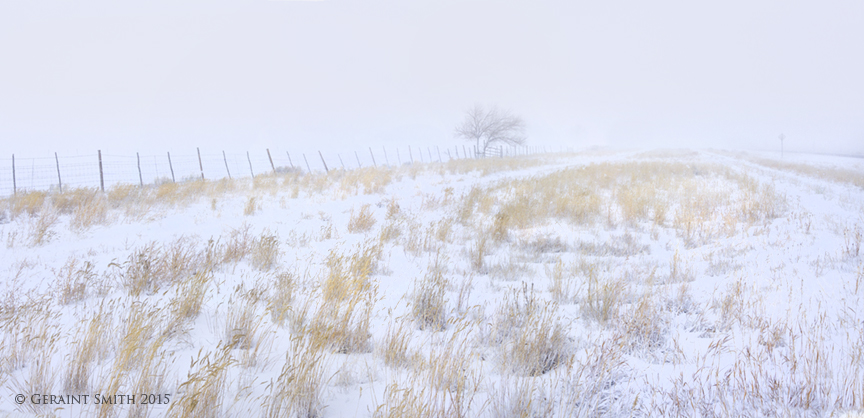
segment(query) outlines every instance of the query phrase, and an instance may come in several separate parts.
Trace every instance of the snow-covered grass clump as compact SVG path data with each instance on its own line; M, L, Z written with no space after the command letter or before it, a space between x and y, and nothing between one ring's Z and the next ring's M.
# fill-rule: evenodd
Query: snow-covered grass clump
M3 279L0 292L0 411L49 416L307 417L762 416L820 416L864 410L864 173L852 164L811 164L799 155L793 163L762 155L676 151L545 155L456 161L309 174L292 171L248 179L168 183L146 188L119 186L107 191L28 192L0 200Z

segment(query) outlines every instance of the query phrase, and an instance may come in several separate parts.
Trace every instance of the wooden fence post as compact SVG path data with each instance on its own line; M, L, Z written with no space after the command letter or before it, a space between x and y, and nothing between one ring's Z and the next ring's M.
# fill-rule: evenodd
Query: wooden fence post
M229 181L231 178L231 176L229 167L227 163L227 159L224 149L223 152L223 160L225 164L227 175L228 173Z
M388 167L389 165L389 159L386 152L386 148L383 146L382 147L385 157L385 162Z
M15 158L13 153L12 155L12 168L13 188L13 195L17 195L17 184L16 177L15 162Z
M252 177L254 179L255 176L254 173L251 162L251 160L248 150L247 153L247 159Z
M372 158L373 163L373 167L374 165L377 169L377 164L375 160L374 155L372 151L371 147L369 147L370 154Z
M436 151L438 155L439 162L443 162L441 160L441 156L440 149L436 144Z
M290 156L290 152L289 154L286 150L286 155L287 155L289 160L289 164L290 164L292 169L294 169L293 163Z
M98 161L99 165L100 183L100 188L103 193L104 193L104 183L103 166L102 161L101 150L98 150Z
M329 174L329 168L328 168L326 163L320 150L318 152L320 157L325 169L325 172Z
M269 149L270 148L266 149L269 161L274 174L276 174L276 171Z
M308 160L305 155L305 153L303 153L303 157L305 162L307 166L307 169L310 175L311 173L312 175L311 168L309 167Z
M447 150L448 159L448 163L450 161L452 161L452 156L449 150L449 147Z
M340 154L337 153L337 155L340 161L341 167L342 165L343 170L346 170L345 166Z
M433 159L431 153L431 148L427 146L427 151L431 164L433 161Z
M355 157L357 161L358 165L358 168L362 168L362 164L360 162L359 157L356 151L355 152Z
M204 180L203 164L202 163L200 152L200 148L196 147L197 152L199 161L199 167L201 175L202 180Z
M410 145L408 147L409 151L409 155L412 165L414 162L413 157L413 153L412 153Z
M397 152L397 159L399 166L402 166L400 153L399 152L398 147L396 148Z
M463 143L463 158L468 158L468 155L466 151L465 145Z
M172 182L175 183L176 183L176 181L174 173L172 161L171 162L170 152L167 152L168 159L170 171L171 171L172 178Z
M137 165L139 173L139 184L142 189L143 187L143 178L140 163L140 156L138 152L136 152Z
M57 170L58 180L59 190L61 194L62 192L62 181L60 173L59 163L59 159L56 152L55 153L55 159Z

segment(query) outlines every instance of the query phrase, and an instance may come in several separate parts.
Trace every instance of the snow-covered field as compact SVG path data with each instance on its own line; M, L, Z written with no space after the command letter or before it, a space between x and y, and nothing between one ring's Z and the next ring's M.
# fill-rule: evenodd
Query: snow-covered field
M52 196L36 192L0 200L0 319L2 323L0 415L245 417L638 416L828 416L864 410L864 169L860 160L838 157L697 151L595 152L452 162L312 175L292 173L229 181L165 184L154 188L120 187L103 194L83 189Z

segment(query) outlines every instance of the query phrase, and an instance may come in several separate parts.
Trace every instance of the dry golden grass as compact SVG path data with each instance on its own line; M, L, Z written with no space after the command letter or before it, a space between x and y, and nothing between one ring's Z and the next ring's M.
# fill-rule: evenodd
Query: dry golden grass
M231 354L230 345L220 345L215 350L204 353L199 352L198 357L192 360L190 367L193 370L188 373L187 379L176 388L179 393L175 394L170 404L167 416L172 417L211 417L224 416L225 412L223 408L224 395L228 385L227 376L228 370L236 361Z
M283 417L319 417L324 408L323 398L326 381L324 375L326 368L326 359L321 339L296 337L292 341L290 350L286 353L285 362L276 381L268 386L270 393L262 406L264 410L264 416L272 418Z
M490 341L499 345L501 353L499 361L503 369L507 372L525 376L539 376L571 361L572 347L565 328L561 322L556 304L539 300L535 291L524 283L521 291L514 290L505 300L496 313L488 333Z
M254 240L251 246L250 253L251 257L250 264L257 269L263 271L267 271L273 268L279 261L280 254L279 245L279 241L276 236L265 230L261 235Z
M444 271L447 261L446 257L439 254L432 265L430 265L425 276L422 280L415 280L412 298L412 315L421 330L430 329L434 331L442 331L446 327L447 317L445 293L448 282L444 275Z
M289 272L281 271L271 275L272 283L270 287L270 293L267 303L267 309L270 313L272 322L278 325L282 325L292 308L292 303L295 297L295 289L297 285L295 275Z
M59 283L56 288L59 293L57 296L60 303L64 305L79 302L87 297L87 288L88 284L96 284L97 276L94 265L87 260L80 264L75 256L71 256L61 270L55 273Z
M356 233L367 232L373 227L376 221L369 205L367 204L361 207L360 211L355 214L354 210L352 209L347 228L349 232Z
M321 303L305 330L315 341L322 341L322 346L328 346L336 353L367 352L371 350L370 322L374 305L377 299L377 285L370 276L374 270L380 256L380 249L373 245L360 246L352 255L347 256L331 252L326 261L327 271L321 283Z

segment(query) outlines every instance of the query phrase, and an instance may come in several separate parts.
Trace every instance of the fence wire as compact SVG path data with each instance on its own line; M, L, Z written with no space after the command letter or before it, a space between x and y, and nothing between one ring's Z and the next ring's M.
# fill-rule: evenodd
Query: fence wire
M447 147L434 146L420 147L415 146L368 148L358 150L337 152L331 151L297 152L270 150L251 152L242 154L206 151L199 154L123 155L101 154L101 180L100 175L100 154L67 156L61 155L32 158L0 158L0 196L7 196L23 192L40 190L45 191L64 190L76 188L100 188L103 181L106 189L122 184L152 185L168 182L182 182L202 179L215 180L226 178L246 178L268 173L298 170L303 173L339 169L351 170L359 167L382 166L393 166L417 163L442 162L458 159L525 155L545 151L539 148L517 147L497 147L478 152L474 146L456 145Z

